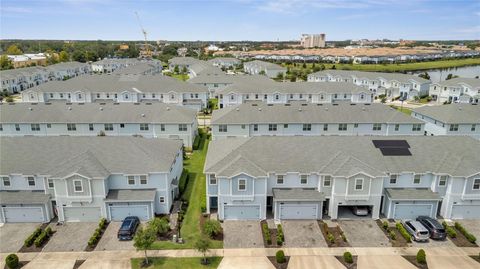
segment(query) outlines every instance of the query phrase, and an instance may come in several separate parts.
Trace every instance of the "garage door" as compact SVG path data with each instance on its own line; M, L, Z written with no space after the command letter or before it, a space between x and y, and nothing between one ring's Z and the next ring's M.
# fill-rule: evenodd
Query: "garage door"
M100 207L63 207L64 214L65 218L65 221L69 221L76 222L74 221L89 222L97 222L101 217L101 211Z
M454 219L480 219L480 205L453 205L452 207L452 211L451 218Z
M149 210L147 205L131 205L119 206L111 205L113 206L109 206L112 221L121 221L125 219L126 217L131 216L135 216L139 218L141 220L149 220L150 218Z
M419 216L427 216L434 217L436 216L432 216L432 205L428 205L408 204L398 204L394 205L394 211L393 218L396 219L415 219Z
M44 222L44 215L43 208L41 207L2 207L5 218L5 222Z
M224 205L224 219L232 219L230 220L243 219L247 220L250 219L260 219L260 206L256 205L246 206L230 206L226 205L225 207Z
M280 218L281 219L317 219L318 205L316 204L280 204L279 212Z

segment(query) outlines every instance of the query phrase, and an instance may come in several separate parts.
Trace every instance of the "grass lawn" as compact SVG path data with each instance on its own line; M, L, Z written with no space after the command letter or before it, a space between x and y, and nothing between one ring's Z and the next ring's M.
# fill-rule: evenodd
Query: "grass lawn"
M132 269L148 268L151 269L157 268L180 269L213 268L217 268L223 257L210 257L209 260L210 264L206 266L201 264L201 257L185 258L156 257L158 258L149 258L151 266L147 267L141 267L142 261L145 259L141 258L132 259L131 261Z
M188 80L189 78L190 77L186 74L175 74L172 73L168 75L179 80L184 81Z
M206 135L203 135L198 149L193 152L189 159L184 161L184 168L189 171L189 179L183 197L190 202L180 231L182 237L185 243L183 244L177 244L170 241L157 241L152 245L151 249L193 249L195 241L201 236L200 225L200 219L202 212L202 204L205 204L206 194L206 181L203 169L207 153L209 140L206 140ZM211 248L223 248L223 241L211 240Z
M412 112L412 110L408 108L404 107L403 108L398 106L392 106L394 105L390 106L396 109L401 112L405 113L405 114L410 116Z

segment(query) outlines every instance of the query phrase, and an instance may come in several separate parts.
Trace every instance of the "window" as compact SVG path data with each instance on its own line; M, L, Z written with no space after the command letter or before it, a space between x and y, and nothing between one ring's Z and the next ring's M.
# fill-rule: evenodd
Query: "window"
M397 182L397 175L390 175L390 184L396 184Z
M93 124L89 124L89 131L94 131L94 125Z
M223 125L219 125L219 132L227 132L227 125L221 124Z
M395 131L399 131L399 124L395 124ZM412 128L412 130L413 130L413 129Z
M330 187L331 185L331 176L324 176L323 186L326 187Z
M64 98L64 97L63 93L58 94L60 95L60 98Z
M187 131L187 124L179 124L179 126L178 130L181 131Z
M20 131L20 125L19 124L15 124L15 127L16 131Z
M303 124L303 131L311 131L311 124Z
M104 127L105 131L113 131L113 124L104 124Z
M255 124L254 123L253 128L254 131L258 131L258 126L259 125Z
M82 95L80 94L76 95L78 96L78 99L82 99Z
M414 178L413 184L420 184L421 180L421 175L415 175Z
M347 129L347 124L339 124L338 130L341 131L346 131Z
M354 128L358 128L358 123L355 123L354 126Z
M133 176L127 176L127 181L128 185L135 185L135 177Z
M245 191L246 189L246 179L239 179L238 182L238 191Z
M473 133L476 129L476 125L474 124L472 124L471 129L471 130Z
M303 94L299 94L299 98L302 99L303 98Z
M100 94L98 92L96 95L96 98L100 98Z
M81 180L75 180L73 181L74 187L74 192L83 192L83 184Z
M67 130L70 131L76 131L76 124L74 124L68 123L67 126Z
M161 131L165 131L165 124L161 124L160 127Z
M472 189L475 190L480 190L480 178L478 178L474 179L474 180Z
M278 100L279 100L279 95L277 95L279 94L275 95L275 99Z
M300 184L307 184L308 182L308 176L306 175L301 175L300 180Z
M161 203L165 203L165 197L164 196L160 196L159 198L159 202Z
M269 124L269 131L277 131L277 125L275 124Z
M46 126L47 128L51 128L51 124L47 124Z
M440 176L438 185L441 186L446 186L447 180L447 176Z
M10 178L8 177L2 177L3 186L6 187L10 187L11 185Z
M34 131L40 131L40 125L38 124L31 124L31 130Z
M217 179L216 179L215 175L210 175L210 185L217 185Z
M142 185L146 185L147 183L147 176L145 175L141 175L140 178L140 184Z
M4 125L0 124L0 131L3 131L3 126Z
M451 124L450 127L450 129L448 130L453 131L458 131L458 129L459 125L457 124Z
M277 175L277 185L285 184L284 183L284 176L282 175Z
M362 178L359 178L355 179L355 190L363 190L363 180Z
M152 98L156 98L156 94L154 93L151 94Z
M54 187L54 183L53 179L47 179L48 188L51 189L55 188Z
M120 128L124 128L125 126L125 124L121 123L120 126Z
M146 123L141 123L140 126L140 130L143 131L148 131L149 129L149 125Z
M377 123L376 123L374 124L373 125L373 131L380 131L381 129L381 124Z
M288 128L288 124L284 124L284 127L285 129Z
M54 94L52 93L50 93L50 98L53 98L54 96Z
M412 131L421 131L421 124L413 124L412 127Z
M245 124L242 124L241 127L241 129L245 129Z
M106 95L106 98L110 98L110 94L108 92Z
M324 124L324 128L323 129L324 131L328 131L328 124Z

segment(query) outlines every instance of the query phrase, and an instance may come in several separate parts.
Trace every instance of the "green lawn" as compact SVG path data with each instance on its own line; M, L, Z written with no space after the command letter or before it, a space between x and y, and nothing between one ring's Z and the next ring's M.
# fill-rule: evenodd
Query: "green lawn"
M175 74L171 73L167 75L170 76L179 80L184 81L188 80L189 78L188 74Z
M189 269L217 268L222 260L222 257L210 257L209 260L210 263L206 266L201 264L201 257L185 258L156 257L158 258L149 258L151 266L147 267L141 267L142 261L145 259L141 258L136 258L131 260L132 269L139 269L143 268L152 269L158 268L173 269Z
M394 105L390 106L396 109L401 112L405 113L407 115L411 115L412 110L408 108L402 107L404 108L397 106L392 106Z
M195 150L190 157L190 159L184 161L184 168L189 171L189 179L184 193L182 197L190 202L180 231L185 244L178 244L167 241L157 241L152 245L151 249L188 249L194 248L194 242L201 236L200 225L200 219L202 212L202 205L205 206L206 198L206 181L203 169L207 153L209 140L206 140L206 135L203 135L199 146L199 150ZM223 241L211 240L211 248L223 248Z

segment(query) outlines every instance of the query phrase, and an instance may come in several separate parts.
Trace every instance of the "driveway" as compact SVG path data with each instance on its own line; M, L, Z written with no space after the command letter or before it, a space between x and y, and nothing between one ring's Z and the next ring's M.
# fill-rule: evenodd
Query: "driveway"
M442 241L429 239L429 241L427 242L420 242L412 241L412 247L424 248L439 247L456 247L454 243L447 238L447 239Z
M131 261L128 259L110 260L88 259L78 268L81 269L130 269L131 267Z
M25 240L28 236L32 234L35 229L41 225L38 223L6 223L0 227L0 253L6 253L17 252L23 245Z
M286 220L282 221L282 225L285 239L285 247L326 247L328 246L324 238L318 225L316 220Z
M453 268L470 269L478 269L480 266L478 262L467 256L431 256L427 255L427 262L429 269L449 269Z
M268 258L264 256L258 257L224 257L220 263L217 269L276 269L273 265L268 259Z
M322 256L295 256L291 257L289 262L288 269L316 269L320 268L337 269L346 269L334 256L328 255Z
M120 227L121 223L122 222L111 222L108 226L105 232L97 245L95 249L95 251L111 250L135 250L134 246L133 245L133 241L119 241L117 237L117 233Z
M21 268L28 269L42 269L46 268L65 269L71 269L73 268L75 264L75 260L66 260L68 259L56 260L35 259L30 262L24 267Z
M417 267L412 264L401 256L395 255L360 255L357 259L357 269L386 269L384 268L393 269L417 269ZM428 263L430 269L430 263ZM460 268L462 267L457 267Z
M352 247L380 247L391 246L387 238L381 229L377 225L374 220L370 219L368 220L344 220L338 221L341 228L346 236L348 241Z
M480 241L480 220L462 220L458 221L467 229L467 231L474 235L477 239L477 241Z
M232 220L228 220L223 222L224 238L224 248L264 248L263 239L260 226L260 221L250 221Z
M86 222L66 222L65 224L61 225L50 224L50 226L55 233L46 245L43 250L44 251L54 252L61 251L59 252L72 251L84 251L87 245L88 241L98 226L98 223Z

